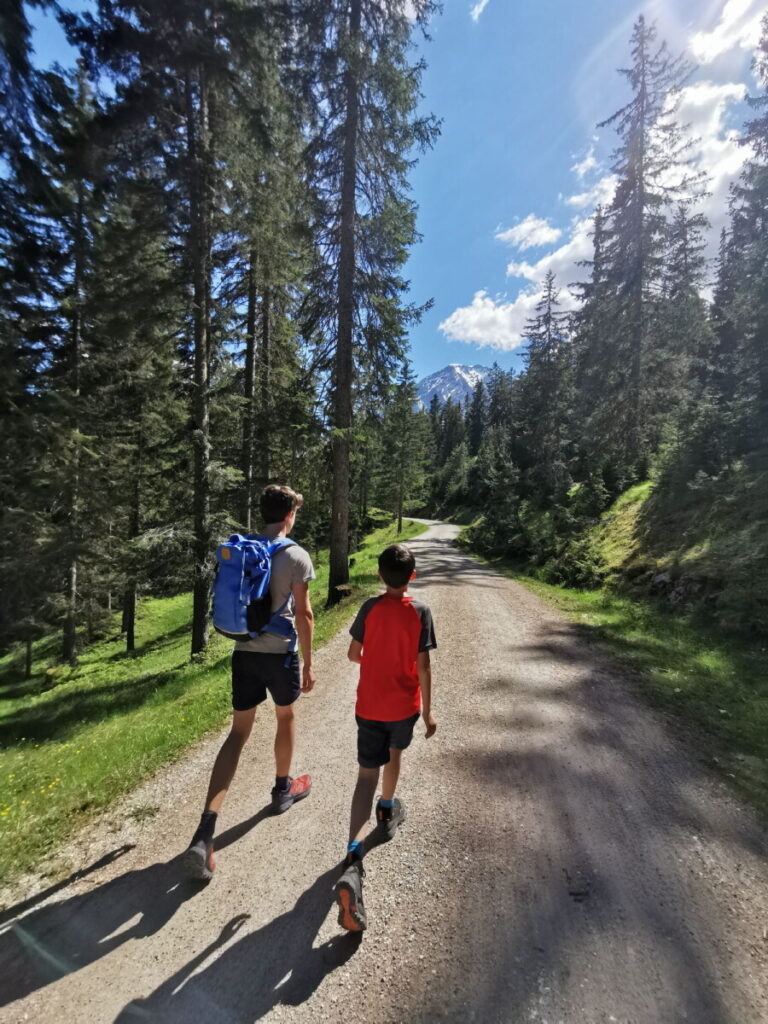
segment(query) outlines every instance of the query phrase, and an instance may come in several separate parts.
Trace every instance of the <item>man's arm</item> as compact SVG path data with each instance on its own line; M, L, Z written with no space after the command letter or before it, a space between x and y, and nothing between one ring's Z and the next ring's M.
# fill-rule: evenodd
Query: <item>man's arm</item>
M314 618L310 602L308 581L293 585L292 592L295 604L295 622L303 661L302 674L302 692L308 692L313 689L316 680L313 668L312 640L313 636Z
M429 651L418 652L417 666L422 698L422 715L426 728L425 738L429 738L435 734L437 725L431 709L432 688L431 681L431 668Z
M348 651L348 660L361 665L362 648L362 644L359 642L353 639L350 643Z

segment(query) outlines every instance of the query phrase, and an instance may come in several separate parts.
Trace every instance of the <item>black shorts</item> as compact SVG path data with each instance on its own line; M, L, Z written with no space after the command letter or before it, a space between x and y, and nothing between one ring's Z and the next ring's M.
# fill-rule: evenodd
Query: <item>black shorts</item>
M379 768L390 761L389 749L404 750L410 745L415 724L421 715L417 713L403 720L393 721L383 721L369 720L356 716L358 727L358 764L366 768Z
M232 656L232 705L234 710L243 711L252 709L264 701L268 690L276 706L288 706L295 702L301 693L299 657L297 652L289 656L286 665L286 654L259 653L235 650Z

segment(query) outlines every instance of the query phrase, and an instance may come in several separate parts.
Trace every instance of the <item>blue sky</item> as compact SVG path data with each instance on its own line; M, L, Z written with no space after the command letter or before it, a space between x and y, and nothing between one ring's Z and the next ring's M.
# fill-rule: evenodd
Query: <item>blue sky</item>
M453 362L516 367L521 363L521 333L546 270L554 269L567 304L567 285L580 277L577 261L589 256L589 216L597 199L610 199L609 156L615 140L610 130L596 131L596 123L613 113L626 99L625 87L615 68L626 65L632 24L639 13L657 21L660 35L675 53L687 51L699 65L683 95L681 119L690 124L697 164L711 174L711 195L704 203L715 239L724 218L728 184L738 172L746 154L734 141L744 115L743 94L756 90L750 64L763 0L591 0L579 4L564 0L445 0L443 13L433 21L430 41L418 46L429 64L423 79L424 108L442 119L442 133L434 149L423 157L411 175L423 240L414 250L407 269L413 302L434 299L434 305L411 335L413 369L420 378ZM32 11L38 30L35 42L39 64L72 59L51 19ZM86 0L74 0L67 8L86 7Z

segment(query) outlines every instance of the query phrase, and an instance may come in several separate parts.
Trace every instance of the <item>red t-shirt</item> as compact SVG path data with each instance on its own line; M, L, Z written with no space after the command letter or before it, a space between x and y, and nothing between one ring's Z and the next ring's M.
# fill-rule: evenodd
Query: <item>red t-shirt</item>
M363 645L356 708L356 714L360 717L377 721L398 721L419 713L421 709L421 697L417 666L417 653L437 648L431 612L425 604L407 595L396 597L385 593L364 603L350 629L351 637Z

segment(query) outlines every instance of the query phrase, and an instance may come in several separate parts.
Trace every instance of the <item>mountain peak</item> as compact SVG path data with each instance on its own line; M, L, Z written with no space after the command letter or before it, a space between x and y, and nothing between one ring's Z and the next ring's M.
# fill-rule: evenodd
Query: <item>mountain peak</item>
M421 408L428 408L435 394L442 405L449 400L455 403L462 403L466 397L472 394L479 381L484 379L490 372L490 368L478 365L468 365L453 363L419 381L417 388L417 405Z

